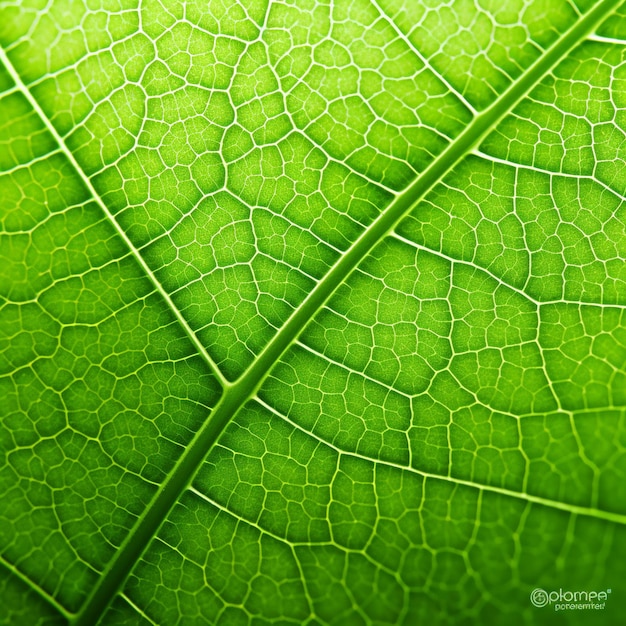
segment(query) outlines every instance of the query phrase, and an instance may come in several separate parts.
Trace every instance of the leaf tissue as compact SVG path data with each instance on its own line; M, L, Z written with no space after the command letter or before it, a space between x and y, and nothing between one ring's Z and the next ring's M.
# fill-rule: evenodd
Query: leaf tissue
M12 626L498 626L623 625L626 591L626 6L615 0L0 0L0 623Z

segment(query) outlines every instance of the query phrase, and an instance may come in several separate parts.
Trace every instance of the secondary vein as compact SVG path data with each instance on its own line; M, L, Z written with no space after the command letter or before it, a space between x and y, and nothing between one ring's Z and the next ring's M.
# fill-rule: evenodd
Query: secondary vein
M0 61L6 68L9 74L15 83L19 92L26 98L30 105L42 121L46 129L52 136L63 154L68 160L86 187L91 197L113 226L117 234L122 240L158 294L162 297L198 353L204 360L220 383L225 387L229 384L194 332L182 314L147 263L102 199L91 181L67 146L64 139L56 129L31 92L11 62L4 50L0 46Z

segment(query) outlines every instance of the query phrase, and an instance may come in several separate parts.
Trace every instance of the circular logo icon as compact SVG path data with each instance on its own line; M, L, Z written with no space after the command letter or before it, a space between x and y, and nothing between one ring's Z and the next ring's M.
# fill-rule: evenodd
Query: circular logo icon
M540 608L545 606L549 603L549 598L548 594L544 589L536 588L531 592L530 597L532 604L536 607Z

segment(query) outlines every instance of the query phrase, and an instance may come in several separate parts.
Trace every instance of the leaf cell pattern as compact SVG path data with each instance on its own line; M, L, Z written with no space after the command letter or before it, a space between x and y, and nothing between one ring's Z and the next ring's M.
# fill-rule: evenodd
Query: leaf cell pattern
M613 589L595 624L620 624L626 561L626 319L626 8L615 0L526 1L286 0L211 1L7 0L0 5L0 345L0 621L11 625L375 626L425 624L589 624L589 612L536 608L528 600L532 589Z

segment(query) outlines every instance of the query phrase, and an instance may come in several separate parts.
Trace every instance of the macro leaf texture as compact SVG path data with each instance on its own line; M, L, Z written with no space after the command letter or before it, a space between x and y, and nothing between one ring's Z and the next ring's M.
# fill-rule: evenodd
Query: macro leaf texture
M626 7L616 0L140 0L0 0L0 623L12 626L376 626L624 624L626 578ZM556 590L606 594L601 608L565 609L548 597Z

